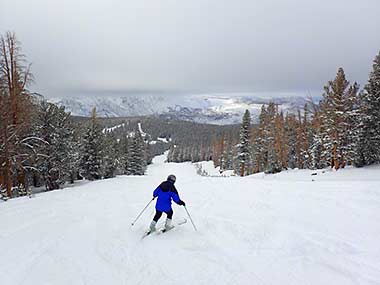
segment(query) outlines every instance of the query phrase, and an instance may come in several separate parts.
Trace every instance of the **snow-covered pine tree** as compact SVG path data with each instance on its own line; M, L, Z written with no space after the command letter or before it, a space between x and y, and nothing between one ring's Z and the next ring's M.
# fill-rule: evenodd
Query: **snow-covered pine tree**
M73 138L73 129L71 128L69 120L70 114L65 112L65 108L45 101L40 102L40 109L38 113L37 134L45 143L41 145L39 152L40 154L37 158L37 168L43 179L47 191L60 188L65 182L69 178L71 169L70 164L74 158L71 149Z
M250 166L252 165L251 158L251 145L250 136L251 128L250 124L251 122L250 111L246 110L243 116L242 122L240 130L240 136L239 134L240 140L238 146L238 157L237 155L238 167L239 175L242 176L246 176L244 175L250 174Z
M336 76L334 80L328 82L324 89L325 90L321 104L322 116L321 114L322 122L322 133L324 149L323 154L325 160L330 162L330 166L336 169L344 167L349 161L348 149L350 148L349 143L349 136L351 127L349 117L351 112L345 108L349 105L346 102L350 96L349 93L356 88L349 88L349 83L346 79L343 68L339 68Z
M361 96L359 114L360 112L360 120L358 123L358 137L355 156L355 164L358 166L368 165L373 163L380 162L380 52L374 59L372 69L367 83Z
M75 180L80 179L80 173L79 169L80 161L80 142L78 138L80 136L76 135L74 130L74 139L70 141L69 142L68 146L69 152L68 156L70 159L68 163L69 181L69 183L73 184Z
M311 157L310 166L311 169L318 169L326 167L325 161L322 158L323 145L321 127L321 123L320 110L319 105L315 104L313 104L313 112L311 122L311 129L312 135L309 152Z
M299 168L306 168L306 169L310 168L311 164L311 162L310 145L312 141L313 135L310 122L309 121L309 113L308 104L305 104L304 107L302 119L299 120L300 136L301 141L300 146L300 158L302 165L303 166Z
M175 156L176 149L175 151L176 146L175 145L171 145L169 149L167 160L169 162L174 162Z
M289 168L293 169L297 167L298 167L297 145L297 122L296 118L294 114L289 114L289 112L286 116L285 123L286 134L287 156L287 164Z
M191 161L194 162L199 162L200 160L200 152L198 148L199 147L193 146L191 149Z
M230 138L226 140L226 144L224 153L225 159L225 167L224 169L232 170L233 169L234 155L233 151L234 149L234 140L231 138Z
M104 135L99 124L97 119L96 108L93 108L90 121L88 125L84 136L82 142L82 153L80 167L82 176L89 180L95 180L102 179L103 175L102 169L103 155L103 147Z
M276 124L276 118L278 113L277 106L271 101L268 106L266 111L267 115L267 122L264 134L266 135L267 148L268 154L268 159L266 167L265 172L269 173L273 173L280 172L282 168L278 150L280 149L276 144L277 131Z
M131 142L129 138L125 135L123 135L120 140L118 146L118 152L117 150L119 163L121 173L124 174L128 174L129 164L129 157L130 144Z
M346 125L346 134L344 144L344 150L346 158L346 164L351 165L355 162L356 153L358 138L358 127L360 118L359 105L360 101L359 94L359 86L355 81L349 88L345 94L344 103L344 114Z
M223 139L221 138L219 139L214 137L212 141L212 155L214 167L220 167L220 163L222 150Z
M218 159L219 169L221 173L225 170L227 169L226 166L227 155L226 154L227 144L225 136L223 136L220 140L220 151Z
M146 165L145 143L142 137L141 133L139 129L136 129L131 144L130 144L128 164L128 174L131 175L145 175Z
M262 105L261 110L259 117L259 124L255 132L254 131L253 150L254 155L255 153L254 162L255 167L254 171L255 173L259 172L264 171L265 168L267 164L267 148L265 132L265 128L267 120L267 114L266 110L265 105Z
M80 180L83 178L80 173L81 171L80 166L81 162L82 150L82 139L84 131L84 128L82 124L79 126L70 116L70 127L73 131L73 135L71 141L70 139L68 143L69 155L70 159L68 163L69 181L69 183L73 184L75 180Z
M154 154L153 153L151 144L147 141L145 143L145 149L146 165L147 165L151 164L154 157Z
M117 173L117 171L121 162L118 157L118 143L116 138L113 132L111 130L110 132L106 132L104 137L104 141L103 168L103 174L105 179L115 177Z
M284 119L283 114L282 112L278 113L278 110L276 115L275 122L275 133L276 131L275 140L276 150L277 152L280 166L280 170L287 167L286 166L285 150L284 137Z

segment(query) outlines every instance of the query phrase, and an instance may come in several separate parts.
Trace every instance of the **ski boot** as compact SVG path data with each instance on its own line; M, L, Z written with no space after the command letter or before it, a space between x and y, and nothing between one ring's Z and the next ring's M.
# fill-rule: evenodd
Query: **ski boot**
M167 231L171 229L175 227L172 225L172 220L170 219L166 219L165 225L165 229L164 227L165 231Z
M156 226L157 222L156 221L152 221L149 228L149 233L151 233L155 231L156 231Z

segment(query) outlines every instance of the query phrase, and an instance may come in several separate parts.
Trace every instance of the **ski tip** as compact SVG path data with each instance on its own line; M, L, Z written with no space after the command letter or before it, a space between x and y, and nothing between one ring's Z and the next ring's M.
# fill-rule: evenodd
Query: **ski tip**
M144 234L141 239L142 240L143 239L152 233L151 231L145 233Z

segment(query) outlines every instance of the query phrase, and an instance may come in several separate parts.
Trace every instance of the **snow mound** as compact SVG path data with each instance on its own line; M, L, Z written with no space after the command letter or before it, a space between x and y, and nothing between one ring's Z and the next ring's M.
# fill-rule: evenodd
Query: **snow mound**
M198 174L202 176L219 177L228 177L234 175L233 171L231 170L220 171L220 167L214 167L214 165L213 161L204 161L200 162L194 163L194 165L196 169Z

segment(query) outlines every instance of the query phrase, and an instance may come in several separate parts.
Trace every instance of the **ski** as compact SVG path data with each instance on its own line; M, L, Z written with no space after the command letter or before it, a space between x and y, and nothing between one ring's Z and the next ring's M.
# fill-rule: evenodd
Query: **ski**
M171 228L167 229L163 226L156 230L157 231L153 231L147 230L149 231L145 232L141 239L141 240L150 235L156 232L156 234L159 234L164 233L173 229L174 227L185 224L187 221L188 220L184 218L173 222L173 224Z
M157 234L161 234L169 231L173 229L177 226L185 224L187 221L188 220L184 218L184 219L177 221L169 228L165 228L165 226L163 227L157 231Z
M148 236L149 235L153 233L153 232L149 230L150 231L145 232L143 236L142 235L141 240Z

